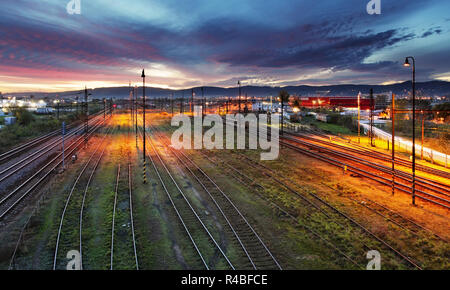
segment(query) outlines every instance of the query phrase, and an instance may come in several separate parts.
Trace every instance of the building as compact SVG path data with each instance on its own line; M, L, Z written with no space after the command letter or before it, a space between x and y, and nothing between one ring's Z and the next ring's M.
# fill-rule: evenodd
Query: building
M16 123L16 117L5 117L4 119L5 125L11 125L15 123Z
M344 108L358 108L358 101L357 97L304 97L299 99L301 107L312 108L335 108L339 107ZM370 99L360 98L360 109L363 110L370 109Z

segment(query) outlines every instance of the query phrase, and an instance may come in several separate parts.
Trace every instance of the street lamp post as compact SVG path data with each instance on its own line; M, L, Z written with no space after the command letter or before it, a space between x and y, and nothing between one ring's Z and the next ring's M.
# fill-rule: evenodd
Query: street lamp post
M413 134L412 157L412 204L415 205L415 58L411 56L409 56L405 58L405 62L403 66L408 67L410 66L409 60L412 60L412 105L413 107L412 112L412 119L413 126L412 128Z

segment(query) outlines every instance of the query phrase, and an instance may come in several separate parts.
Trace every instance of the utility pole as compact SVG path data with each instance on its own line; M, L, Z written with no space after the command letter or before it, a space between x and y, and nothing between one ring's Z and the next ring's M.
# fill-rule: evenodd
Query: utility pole
M358 115L357 125L358 129L358 143L360 143L360 102L361 92L359 92L357 97L358 113L357 111Z
M76 114L78 118L79 115L79 96L76 96Z
M239 90L239 94L238 103L239 107L238 111L240 115L241 112L241 85L240 81L238 81Z
M89 128L88 120L89 116L88 105L88 91L86 86L85 88L85 94L84 111L84 122L85 122L84 126L85 140L85 144L87 144L87 139Z
M171 114L173 118L174 112L174 94L172 91L171 100Z
M60 100L58 99L56 100L57 104L57 120L59 120L60 112Z
M103 116L104 114L104 119L106 119L106 98L103 98L104 109L104 113Z
M206 112L206 101L204 97L204 87L201 87L202 101L202 119L205 114Z
M421 134L422 132L421 145L421 160L423 160L423 154L424 138L424 113L422 109L422 130Z
M131 124L133 121L133 115L132 100L132 95L131 82L129 82L129 106L130 110Z
M226 114L228 114L229 110L229 102L230 98L229 96L227 101L226 99Z
M183 109L184 95L184 89L182 92L182 98L180 100L180 114L183 113Z
M245 95L245 100L244 113L248 113L248 106L247 108L248 102L247 104L248 100L248 97L246 92Z
M146 178L146 123L145 119L146 113L146 106L145 102L146 98L145 93L145 72L143 68L141 77L143 78L143 183L145 184L147 183Z
M64 162L65 156L65 149L64 142L66 130L65 126L65 122L63 120L62 125L62 169L64 172L65 168L65 160Z
M191 91L191 95L190 108L190 112L192 116L193 114L193 110L194 94L194 90L192 87ZM184 95L183 98L184 100Z
M392 93L392 106L391 110L392 130L392 195L394 195L395 191L395 95L396 94Z
M374 147L373 140L373 135L374 117L374 103L373 90L371 87L370 92L370 144L373 148Z
M138 115L139 115L137 102L138 88L139 87L135 86L134 91L134 95L135 113L135 134L136 144L136 148L138 148Z

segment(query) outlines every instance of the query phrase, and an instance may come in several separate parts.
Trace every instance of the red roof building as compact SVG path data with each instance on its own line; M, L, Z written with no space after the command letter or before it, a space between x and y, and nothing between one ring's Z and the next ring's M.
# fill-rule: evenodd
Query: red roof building
M300 103L302 107L311 108L329 107L356 108L358 107L357 97L306 97L304 98L300 98ZM363 110L370 109L370 99L366 99L360 98L360 109Z

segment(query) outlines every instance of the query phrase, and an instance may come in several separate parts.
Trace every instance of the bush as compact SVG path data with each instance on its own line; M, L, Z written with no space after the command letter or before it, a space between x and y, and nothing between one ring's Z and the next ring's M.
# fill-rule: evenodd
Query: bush
M13 146L19 143L24 141L28 138L32 138L51 131L55 130L61 126L59 121L53 118L47 119L39 119L35 120L31 114L31 122L28 115L21 112L15 117L20 116L23 123L24 122L30 122L26 125L22 125L19 121L15 124L7 126L0 131L0 152L4 152Z
M330 113L329 118L330 116L329 123L334 124L336 124L347 128L352 131L356 132L357 131L357 127L355 123L353 122L353 118L350 116L345 116L338 114L331 114Z
M17 122L21 125L27 125L31 123L34 119L32 113L27 110L23 108L20 108L13 111L14 116L17 118Z

